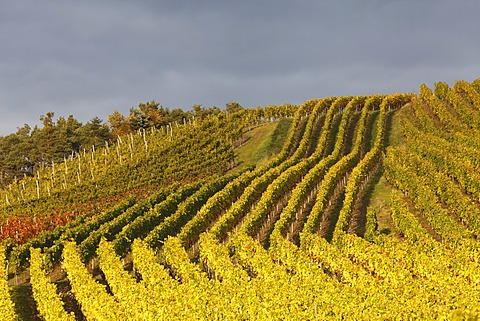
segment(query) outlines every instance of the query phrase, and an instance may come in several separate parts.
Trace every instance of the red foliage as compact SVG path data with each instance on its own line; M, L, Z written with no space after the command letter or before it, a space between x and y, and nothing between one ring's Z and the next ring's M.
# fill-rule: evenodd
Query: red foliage
M18 245L24 243L30 239L35 237L41 232L45 230L54 230L57 226L61 226L65 225L77 216L90 217L94 216L122 201L130 197L134 197L140 199L146 198L154 193L158 187L154 185L140 187L126 192L123 192L109 197L98 199L93 199L83 203L77 204L71 204L47 213L39 213L34 216L27 215L23 216L12 216L5 220L0 226L0 242L10 237Z

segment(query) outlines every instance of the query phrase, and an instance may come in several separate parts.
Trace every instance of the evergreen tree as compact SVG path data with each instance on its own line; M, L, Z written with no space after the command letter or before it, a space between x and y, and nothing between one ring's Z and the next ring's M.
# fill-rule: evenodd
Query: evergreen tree
M112 137L109 127L105 123L104 125L102 120L98 117L91 118L91 120L81 127L78 128L75 132L79 140L81 147L87 150L91 149L93 145L96 146L103 146L105 143L105 141L110 141Z

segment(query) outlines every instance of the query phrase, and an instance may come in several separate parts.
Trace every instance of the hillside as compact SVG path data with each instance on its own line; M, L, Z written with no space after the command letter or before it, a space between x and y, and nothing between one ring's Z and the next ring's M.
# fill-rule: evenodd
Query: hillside
M419 95L405 94L333 97L309 100L300 106L286 105L240 110L162 129L130 134L112 146L86 152L38 171L34 177L19 180L0 192L0 202L3 218L0 260L9 263L4 274L10 277L0 281L0 312L11 319L34 320L212 320L282 319L303 320L463 319L476 318L480 313L476 295L480 287L480 258L477 251L480 220L479 132L480 128L480 79L470 83L458 80L452 88L440 81L431 89L422 84Z

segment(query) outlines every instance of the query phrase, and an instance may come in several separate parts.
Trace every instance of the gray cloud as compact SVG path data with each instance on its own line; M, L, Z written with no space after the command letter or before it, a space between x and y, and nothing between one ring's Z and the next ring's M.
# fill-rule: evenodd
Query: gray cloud
M222 106L233 99L248 107L287 102L300 103L309 98L339 95L417 91L421 82L431 86L437 81L445 81L451 84L458 79L470 81L479 77L480 42L477 35L480 25L477 16L480 6L476 1L449 1L443 0L412 1L359 0L323 1L265 0L259 1L152 1L101 1L20 0L0 2L0 135L8 134L24 123L36 124L40 115L53 110L57 116L73 115L84 122L95 116L103 118L115 110L125 113L140 102L154 99L165 106L189 108L194 104Z

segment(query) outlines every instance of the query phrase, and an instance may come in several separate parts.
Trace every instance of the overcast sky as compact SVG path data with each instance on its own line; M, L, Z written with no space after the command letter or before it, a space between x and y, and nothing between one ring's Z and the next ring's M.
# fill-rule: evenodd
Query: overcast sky
M246 108L288 102L299 104L308 99L328 96L402 92L417 92L421 82L432 88L434 82L444 81L452 85L456 79L471 81L480 77L480 1L384 0L305 1L301 0L192 0L186 1L124 0L0 0L0 135L11 133L24 124L36 125L40 115L52 110L56 117L72 115L84 123L97 115L104 120L115 110L125 114L142 102L155 100L165 107L189 109L195 104L224 107L227 102L236 101Z

